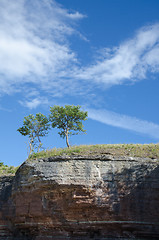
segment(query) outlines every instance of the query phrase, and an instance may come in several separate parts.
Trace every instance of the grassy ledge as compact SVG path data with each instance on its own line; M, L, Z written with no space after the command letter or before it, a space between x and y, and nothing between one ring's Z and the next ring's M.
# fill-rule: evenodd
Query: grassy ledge
M0 176L14 176L18 168L18 167L4 165L3 162L0 162Z
M105 144L101 145L83 145L70 147L69 149L67 148L61 149L63 148L55 148L48 150L42 151L38 153L34 153L27 159L29 160L34 159L45 158L54 156L67 155L83 155L104 154L110 154L116 156L127 156L134 157L153 158L151 159L159 158L159 144Z

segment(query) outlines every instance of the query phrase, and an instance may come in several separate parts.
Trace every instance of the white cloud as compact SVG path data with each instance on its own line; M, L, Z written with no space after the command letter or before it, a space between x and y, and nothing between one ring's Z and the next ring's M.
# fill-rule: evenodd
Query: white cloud
M1 92L10 93L11 91L15 91L23 84L27 82L38 84L42 87L50 84L51 86L58 83L58 75L65 75L64 69L68 68L72 63L76 61L76 57L73 51L72 52L65 37L75 32L73 26L74 21L83 18L84 16L78 12L70 13L55 2L50 0L36 0L32 1L22 0L1 0L0 3L0 84ZM54 84L50 82L55 82Z
M139 119L130 116L119 114L114 112L101 109L95 110L97 109L88 109L90 108L87 109L88 113L88 117L92 119L108 125L134 131L140 133L145 134L149 136L154 138L159 139L159 125L154 123Z
M23 91L25 86L31 88L35 88L39 91L42 91L55 97L59 97L72 94L76 96L81 94L86 95L88 90L94 91L94 83L103 89L103 86L109 87L113 85L122 84L126 81L131 81L146 78L147 71L155 72L159 72L159 24L155 24L147 27L141 28L132 39L127 40L120 45L111 49L104 48L102 54L102 59L98 60L93 64L79 67L79 60L77 55L70 47L71 38L69 37L74 33L79 35L77 36L86 39L76 29L75 22L85 17L84 15L78 12L71 12L65 9L54 0L0 0L0 93L7 93Z
M154 24L154 25L146 27L140 29L134 37L124 42L118 47L111 49L103 49L103 54L102 52L103 59L98 61L90 66L83 68L80 72L76 73L76 77L79 78L88 80L92 82L102 83L108 86L119 84L123 83L123 82L128 80L133 81L133 80L142 79L146 78L146 74L148 70L153 71L159 71L159 60L158 56L159 50L159 24Z
M44 105L48 105L49 103L48 99L44 97L37 97L30 100L20 101L19 102L21 105L30 109L34 109L38 107L39 106Z

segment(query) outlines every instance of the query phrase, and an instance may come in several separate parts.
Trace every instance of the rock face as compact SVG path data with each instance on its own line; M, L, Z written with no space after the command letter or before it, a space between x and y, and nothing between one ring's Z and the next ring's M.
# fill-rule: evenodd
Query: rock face
M24 240L77 239L97 239L159 239L159 159L151 159L124 157L116 157L109 155L92 155L90 156L71 156L55 157L25 162L20 168L14 178L1 178L0 189L0 240Z

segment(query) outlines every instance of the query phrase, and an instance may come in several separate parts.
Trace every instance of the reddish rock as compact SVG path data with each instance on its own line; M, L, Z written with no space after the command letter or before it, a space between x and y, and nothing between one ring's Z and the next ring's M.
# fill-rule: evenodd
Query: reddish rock
M115 157L110 159L107 155L103 156L67 157L63 158L57 157L46 159L41 159L30 162L25 162L18 171L14 179L8 178L1 179L0 208L0 239L4 240L23 240L78 239L127 239L159 239L159 160L151 159Z

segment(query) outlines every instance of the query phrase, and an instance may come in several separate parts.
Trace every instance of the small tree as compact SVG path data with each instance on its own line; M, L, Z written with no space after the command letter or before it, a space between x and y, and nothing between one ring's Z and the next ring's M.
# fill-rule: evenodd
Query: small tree
M41 139L41 137L46 136L50 127L49 120L46 116L40 113L37 113L34 117L33 113L26 117L24 117L23 126L16 131L18 131L24 136L28 136L29 140L29 151L28 155L30 155L37 147L37 151L39 151L42 146Z
M80 110L81 106L67 105L65 105L65 107L58 106L50 107L51 115L50 113L49 118L52 123L52 127L54 128L56 127L61 130L61 131L57 133L63 138L67 137L66 138L66 143L68 148L70 147L68 139L70 135L74 135L79 133L80 132L87 132L83 129L82 120L87 120L87 116L88 116L87 112L85 112Z

